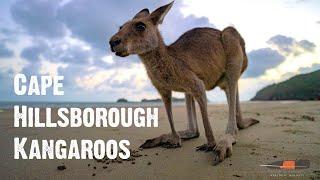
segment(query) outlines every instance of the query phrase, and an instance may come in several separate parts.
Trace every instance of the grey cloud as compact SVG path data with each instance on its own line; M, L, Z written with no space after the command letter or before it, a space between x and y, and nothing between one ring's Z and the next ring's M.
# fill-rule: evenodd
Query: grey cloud
M302 40L298 42L298 45L307 51L314 51L314 50L316 46L315 44L306 40Z
M29 61L39 61L39 59L40 55L46 51L49 48L47 44L43 42L38 42L33 45L25 48L23 49L20 56L25 59Z
M49 49L46 55L46 57L50 60L54 62L61 62L75 64L88 64L89 62L89 58L93 56L93 52L90 50L85 50L80 47L76 45L72 46L67 49L63 49L59 47L59 45L55 47L58 49L51 50Z
M104 51L107 50L109 51L107 43L109 38L115 33L122 24L129 20L139 11L144 8L148 8L152 11L161 5L167 4L164 2L157 2L146 0L132 2L112 0L108 1L103 1L97 0L91 1L82 0L78 1L73 1L59 9L58 14L59 19L65 23L75 36L90 43L91 45ZM185 18L180 11L182 4L176 1L172 9L168 14L162 27L163 33L166 40L171 42L185 31L194 27L203 26L213 26L206 17L202 17L198 18L194 16L189 16Z
M56 42L51 44L49 44L45 41L41 40L37 40L33 45L25 48L21 53L21 57L31 62L39 61L40 56L41 56L46 60L53 61L51 62L76 63L87 64L89 63L89 59L94 53L90 50L85 50L80 47L81 46L76 45L68 46L66 49L61 47L63 47L63 43Z
M21 33L19 30L14 29L6 27L0 27L0 41L4 43L7 42L15 43L17 40L17 35Z
M303 53L303 51L307 52L311 52L315 49L316 45L313 43L307 40L296 41L294 38L281 35L277 35L272 37L266 42L269 43L269 44L274 46L277 48L281 51L287 54L289 54L291 53L295 55L299 55L299 54ZM300 47L301 49L299 49ZM302 51L300 50L302 49Z
M0 42L0 58L3 58L12 57L14 53L13 52L13 51L9 49L5 46L6 45Z
M53 19L57 24L56 26L63 29L62 23L71 31L72 35L90 44L93 48L94 54L90 51L82 51L76 47L65 50L61 50L60 46L50 47L41 41L30 47L23 50L22 57L33 61L38 59L39 55L41 55L55 61L62 61L72 63L86 63L89 57L94 58L94 64L108 68L112 68L119 65L124 66L139 62L137 56L132 56L125 58L114 57L116 63L110 64L101 61L102 56L106 54L111 53L108 47L107 42L111 35L117 31L119 26L134 16L135 13L146 7L152 11L161 5L163 5L167 2L154 2L147 0L140 1L132 3L132 1L121 1L113 0L109 1L97 0L90 1L82 0L72 1L62 6L58 6L56 1L36 1L34 0L30 3L15 3L12 8L12 13L22 12L27 14L24 20L16 19L24 22L27 29L33 26L33 22L37 24L43 21L47 22ZM167 42L172 42L178 38L182 33L194 27L205 26L213 26L206 17L202 17L198 18L194 16L183 17L180 11L182 5L181 2L175 2L175 4L167 16L161 30ZM40 16L39 22L29 21L29 18L33 16L30 10L20 10L26 8L35 11L43 5L49 12L39 11L37 16ZM37 39L37 33L33 36ZM46 28L40 30L46 31Z
M248 67L244 74L244 77L256 77L261 75L265 73L266 70L271 68L275 67L281 63L285 60L285 57L281 55L278 51L270 49L271 48L261 48L263 49L254 50L248 53Z
M50 37L62 37L65 35L66 29L70 29L71 35L84 41L90 44L92 47L105 53L110 53L110 51L107 43L109 38L118 30L119 26L131 18L139 11L144 8L149 8L151 12L156 8L169 2L170 1L157 2L146 0L137 1L133 3L132 1L125 1L111 0L107 1L101 0L94 0L90 1L84 0L71 1L63 5L59 4L62 1L54 0L35 0L25 1L19 0L11 6L11 13L14 20L19 24L23 26L25 30L35 37L41 36ZM200 26L214 26L204 17L198 18L194 16L189 16L185 18L180 11L182 4L179 0L175 4L167 16L162 30L166 41L172 42L174 40L184 32L189 29Z
M12 4L10 11L14 21L20 25L22 25L29 34L37 36L41 36L53 38L60 37L66 34L66 30L64 24L57 20L56 15L56 11L59 6L60 1L56 0L29 0L27 1L23 0L19 0Z
M79 1L74 1L64 6L58 11L59 19L65 23L75 36L88 42L97 48L103 50L107 49L107 43L109 38L118 30L119 26L134 16L140 10L147 7L152 11L157 7L160 6L160 2L156 3L148 0L138 1L131 3L123 1L120 2L116 0L108 1L98 1L100 0L90 1L81 0ZM165 38L172 41L173 37L176 37L176 34L180 34L187 29L199 25L203 26L209 24L207 18L198 18L191 16L184 18L179 9L181 5L178 1L167 16L165 23L164 34L169 36ZM167 2L161 2L162 6Z
M58 70L58 74L64 76L64 86L68 88L69 89L78 89L77 85L76 87L75 79L76 77L80 77L86 74L87 72L88 66L80 64L74 64L72 65L70 67L70 65L66 68L59 68Z
M29 63L23 68L21 73L22 73L28 76L31 75L40 75L39 72L41 65L40 61L36 61L36 62Z
M164 25L160 28L165 40L167 43L171 43L174 41L185 32L193 28L198 27L216 27L212 24L210 24L209 19L205 17L202 17L198 18L192 15L190 15L184 18L182 14L179 11L178 6L177 8L173 8L172 12L167 15L168 16L167 21L165 19Z
M134 63L139 63L137 56L130 56L126 58L121 58L113 56L115 63L109 64L104 62L100 59L105 55L111 54L107 43L109 38L115 33L122 24L133 17L136 13L142 9L147 8L152 11L158 7L170 1L159 1L141 0L137 1L99 0L77 0L71 1L64 5L58 4L62 1L54 0L32 0L28 1L18 0L11 7L11 14L14 21L22 27L22 29L30 35L33 41L33 45L24 49L20 55L31 63L24 68L23 72L27 74L34 74L38 73L41 66L39 57L55 62L60 62L67 63L69 66L65 68L59 68L58 73L65 76L65 81L66 91L74 92L76 90L82 92L85 90L79 90L74 81L75 77L82 77L89 73L88 67L93 66L106 69L120 67L128 67ZM194 16L190 16L184 17L180 11L182 5L181 1L177 1L165 19L164 23L159 27L162 33L166 42L172 42L178 38L182 33L192 28L202 26L207 26L214 27L207 18L203 17L199 18ZM75 44L65 49L59 43L66 35L67 30L73 38L79 39L89 44L93 49L85 51ZM123 83L112 81L111 85L116 88L120 89L130 87L134 89L135 85L130 81ZM145 87L146 91L155 91L149 83L150 87ZM93 58L93 62L88 60Z
M120 26L126 21L133 17L135 13L146 7L155 7L156 2L147 0L135 1L125 1L111 0L107 1L99 0L94 0L90 1L84 0L79 0L75 1L72 1L64 6L58 10L58 18L65 23L75 36L90 43L93 46L102 50L107 50L107 43L112 34L116 32Z
M270 44L277 46L280 50L288 53L291 52L295 41L293 38L281 35L278 35L271 37L267 42Z

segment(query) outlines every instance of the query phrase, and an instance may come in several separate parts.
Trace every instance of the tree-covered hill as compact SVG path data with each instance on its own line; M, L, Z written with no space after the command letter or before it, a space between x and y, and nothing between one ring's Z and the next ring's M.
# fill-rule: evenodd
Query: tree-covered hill
M303 74L297 75L285 81L275 84L270 85L257 92L256 96L251 100L320 100L320 70L318 70L307 74Z

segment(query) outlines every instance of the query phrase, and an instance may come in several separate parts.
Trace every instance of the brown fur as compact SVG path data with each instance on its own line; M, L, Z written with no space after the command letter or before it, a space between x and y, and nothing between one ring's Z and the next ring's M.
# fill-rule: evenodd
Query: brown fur
M150 14L147 9L142 10L131 20L125 23L119 31L111 38L110 42L112 50L119 56L127 56L131 54L138 54L144 65L151 81L160 94L165 105L172 133L162 135L157 138L148 140L140 147L147 148L163 145L167 147L181 147L181 142L180 138L185 139L197 138L199 135L195 112L194 99L198 102L201 111L207 143L197 148L200 150L215 151L214 164L222 161L226 157L231 155L232 145L235 141L236 134L238 130L237 126L245 128L259 121L252 119L247 120L242 119L240 109L237 84L239 78L242 72L246 69L248 62L245 50L245 44L243 39L234 27L227 27L222 31L211 28L196 28L186 32L173 44L166 46L158 29L158 25L162 23L164 17L171 7L173 3L169 4L159 8ZM229 119L226 133L217 143L214 137L212 131L208 118L206 96L205 90L211 90L217 86L225 90L229 106ZM189 126L187 130L177 132L174 126L171 107L171 95L172 91L185 92L186 96ZM140 30L136 27L142 23L146 29Z

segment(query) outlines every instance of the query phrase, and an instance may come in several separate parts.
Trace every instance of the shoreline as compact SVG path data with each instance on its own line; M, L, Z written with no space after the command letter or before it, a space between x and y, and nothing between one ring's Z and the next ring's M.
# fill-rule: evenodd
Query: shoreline
M108 108L113 107L162 107L164 103L160 102L124 102L126 103L120 102L50 102L34 101L36 102L29 101L25 101L27 102L21 101L13 102L0 101L0 109L11 109L16 105L25 105L31 107L35 107L44 108L48 107L53 108L59 108L64 107L68 108L75 107L84 108L89 107L93 108L104 107ZM278 101L253 101L250 100L246 101L241 101L241 103L248 103L246 104L255 103L269 103L273 102L286 103L309 102L307 101L294 100ZM227 105L227 102L223 101L225 102L208 102L208 105ZM173 102L172 105L175 106L185 106L185 102ZM318 101L313 101L316 102Z

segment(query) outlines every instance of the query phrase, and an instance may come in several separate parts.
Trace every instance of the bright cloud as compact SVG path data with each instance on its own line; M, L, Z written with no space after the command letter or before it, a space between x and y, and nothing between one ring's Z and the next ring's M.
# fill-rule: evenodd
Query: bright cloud
M58 69L61 68L65 68L69 65L62 63L53 63L49 61L45 60L42 60L41 62L41 66L39 72L40 74L44 75L57 76L58 74Z
M102 57L102 61L103 61L110 64L114 63L113 57L111 55L107 55Z
M275 68L267 70L267 72L262 77L262 79L269 80L273 80L277 82L283 80L283 75L284 77L287 73L298 74L300 69L303 68L310 68L315 64L320 64L320 56L319 51L320 53L319 48L313 53L309 53L311 52L304 53L297 56L292 54L287 56L285 61Z
M111 85L125 83L123 87L123 88L127 88L131 86L142 91L145 86L147 86L148 81L146 73L142 64L135 64L137 65L133 65L130 67L124 67L113 69L105 70L101 69L99 70L84 76L85 77L80 77L76 78L76 81L78 86L84 88L82 89L93 90L103 91L112 90L114 87Z

